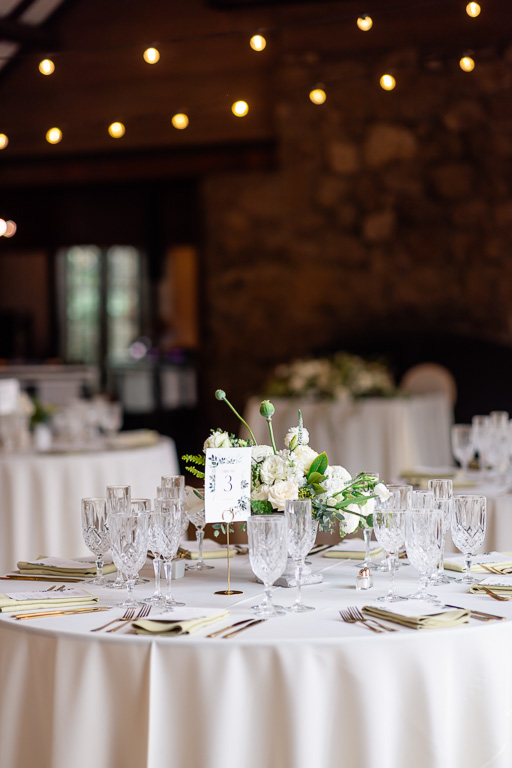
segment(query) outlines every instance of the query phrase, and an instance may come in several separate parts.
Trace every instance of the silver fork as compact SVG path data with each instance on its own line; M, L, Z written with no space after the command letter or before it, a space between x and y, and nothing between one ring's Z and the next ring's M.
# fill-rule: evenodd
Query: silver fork
M392 632L399 631L395 628L388 627L382 624L373 618L369 618L363 615L359 608L355 607L349 607L348 611L359 621L366 622L371 622L375 625L386 631Z
M372 626L372 625L365 621L361 621L360 619L355 618L346 610L340 610L339 612L341 616L342 620L348 623L362 623L364 627L374 632L378 633L382 633L382 630Z
M130 608L125 611L125 613L123 616L115 619L102 626L89 630L92 632L96 632L105 629L113 624L117 622L123 622L132 619L135 613L135 609Z
M133 612L129 620L136 620L142 618L144 618L148 616L151 610L152 606L149 604L144 604L138 612L136 616L134 616L134 609L131 609ZM118 626L111 629L107 630L107 633L111 633L115 632L119 630L124 626L124 622Z

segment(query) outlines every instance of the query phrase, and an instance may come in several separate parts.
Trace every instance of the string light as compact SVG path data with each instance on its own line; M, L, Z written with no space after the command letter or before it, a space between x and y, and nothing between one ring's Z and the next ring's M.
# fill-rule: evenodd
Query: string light
M470 72L474 70L475 66L475 62L473 58L469 56L464 56L459 60L459 65L462 70L466 72Z
M4 149L8 146L9 140L6 134L2 133L0 133L0 150Z
M318 86L309 92L309 97L312 103L319 105L325 103L326 99L326 94L322 87Z
M479 4L475 2L471 2L467 4L466 8L466 12L470 17L475 18L481 13L481 8Z
M358 17L357 22L356 21L358 28L362 31L369 31L373 25L373 21L371 17L365 14L365 15Z
M41 74L46 75L51 75L55 70L55 65L53 61L49 59L43 59L39 64L38 68Z
M240 100L233 103L232 108L232 112L235 116L240 117L246 116L249 110L249 106L248 106L247 102L243 101L244 100Z
M110 124L108 128L108 134L113 138L121 138L125 133L125 127L123 123L117 121Z
M189 124L189 120L188 116L184 113L177 113L173 115L171 120L173 127L178 130L182 130L186 129Z
M158 62L160 58L160 54L158 50L153 47L149 47L144 51L143 56L144 60L149 64L154 64Z
M259 52L264 50L267 44L266 40L261 34L255 34L250 39L250 45L253 50Z
M56 144L60 142L62 138L62 134L61 130L57 127L53 127L47 131L46 135L46 139L48 143L52 144Z
M15 222L11 220L7 220L6 223L6 229L3 236L7 238L11 237L15 234L17 230L17 226Z
M389 91L393 90L396 86L396 79L390 74L386 73L379 78L380 85L384 90Z
M5 220L0 218L0 236L3 236L7 230L7 224Z

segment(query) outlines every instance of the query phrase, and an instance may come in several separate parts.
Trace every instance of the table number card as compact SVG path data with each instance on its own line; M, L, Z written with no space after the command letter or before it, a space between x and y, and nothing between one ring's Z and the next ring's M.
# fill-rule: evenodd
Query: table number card
M207 523L235 522L247 520L251 513L250 497L251 487L251 457L252 451L250 447L239 448L206 448L205 483L205 517Z

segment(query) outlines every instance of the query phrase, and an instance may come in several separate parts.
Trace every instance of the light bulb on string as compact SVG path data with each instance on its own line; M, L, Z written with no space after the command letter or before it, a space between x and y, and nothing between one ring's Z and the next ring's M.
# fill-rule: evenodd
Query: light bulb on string
M310 99L313 104L318 105L325 103L326 99L326 93L323 87L320 84L310 91L309 96Z
M466 72L470 72L474 70L475 66L475 61L471 56L465 55L459 60L459 65L462 70Z
M392 74L386 73L381 76L379 81L381 88L387 91L393 90L396 86L396 80Z
M476 18L481 12L481 6L476 2L469 2L466 7L466 14L472 18Z
M4 219L0 218L0 236L4 236L7 230L7 223Z
M6 134L2 133L0 133L0 150L4 149L8 146L9 140Z
M178 130L183 130L187 128L189 124L189 120L188 116L184 113L177 113L172 116L171 121L174 128Z
M17 230L17 226L15 222L11 220L7 220L6 223L6 229L3 235L4 237L8 238L13 237Z
M149 64L154 64L158 62L160 58L160 52L154 47L149 47L144 51L143 56L144 60Z
M54 62L50 59L43 59L39 64L38 68L41 74L48 76L52 74L55 70L55 66Z
M250 39L250 44L251 48L255 51L260 52L264 50L267 44L266 38L259 34L254 34Z
M62 131L57 127L53 127L47 131L46 135L46 139L48 143L52 144L56 144L60 142L62 138Z
M357 24L358 28L362 31L369 31L373 25L373 21L371 17L365 14L357 18Z
M121 138L125 133L125 128L124 124L118 121L115 121L109 125L108 130L109 135L113 138Z
M246 116L249 110L249 107L246 101L241 100L238 101L234 102L231 109L233 114L238 117L242 117Z

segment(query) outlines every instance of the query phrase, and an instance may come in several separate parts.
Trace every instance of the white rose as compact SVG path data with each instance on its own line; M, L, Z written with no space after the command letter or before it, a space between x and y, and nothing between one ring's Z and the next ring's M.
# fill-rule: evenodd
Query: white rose
M270 486L264 484L252 489L251 496L251 500L263 501L267 501L268 497Z
M269 489L268 498L274 508L284 512L285 500L294 500L298 499L298 486L296 483L289 481L280 481L282 482L277 482Z
M296 434L298 438L299 427L291 427L288 431L284 439L284 443L288 448L290 444ZM309 433L307 429L303 428L302 431L302 445L307 445L309 442Z
M266 458L261 465L260 474L262 482L270 485L276 481L279 481L284 479L286 475L286 470L285 463L280 456L272 455Z
M231 447L230 439L228 433L220 431L216 431L206 439L203 446L203 450L206 450L208 448L226 448Z
M382 483L378 483L375 487L374 492L382 502L387 501L391 496L391 494L387 487Z
M293 456L296 463L306 474L308 472L313 462L319 454L307 445L299 445L293 452Z
M251 455L254 462L258 463L262 462L265 458L273 453L273 451L271 447L267 445L256 445L252 447L252 451Z
M359 509L357 505L351 505L344 510L343 511L344 517L344 521L340 525L341 529L347 534L354 533L358 526L360 518L357 514L350 514L350 511L359 512Z

